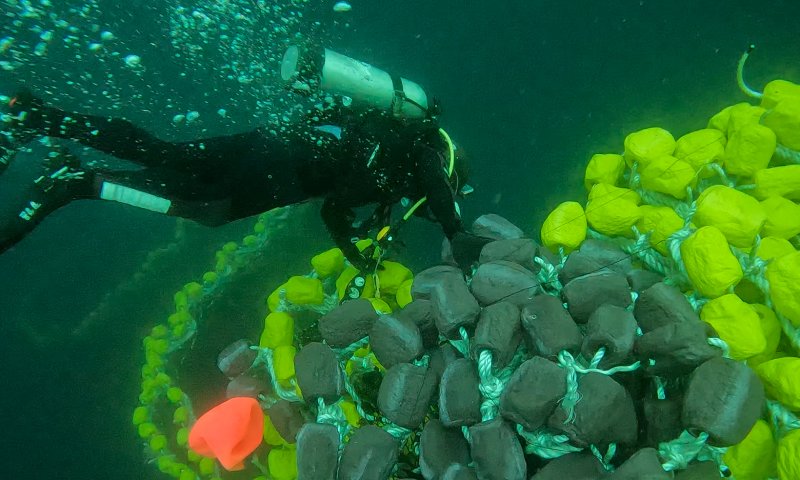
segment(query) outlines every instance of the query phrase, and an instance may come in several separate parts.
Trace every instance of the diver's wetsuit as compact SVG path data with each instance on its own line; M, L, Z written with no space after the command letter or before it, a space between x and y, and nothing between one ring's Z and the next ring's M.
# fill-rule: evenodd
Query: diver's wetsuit
M38 135L73 139L82 144L143 166L141 170L113 170L82 165L84 178L55 183L55 190L46 192L32 181L42 174L40 165L17 166L14 161L4 175L0 175L0 183L16 168L32 172L25 185L12 189L0 184L0 199L6 208L0 210L0 253L14 245L49 213L75 199L84 198L117 200L171 215L192 219L206 225L217 225L313 198L324 198L322 217L336 243L351 260L361 258L351 240L356 233L353 208L370 204L386 207L406 197L415 200L427 195L428 212L441 224L446 235L451 238L460 228L460 220L454 206L454 193L443 167L446 147L432 121L405 123L376 111L359 114L341 114L338 108L315 124L309 123L280 136L260 129L245 133L186 142L165 142L124 120L70 113L42 105L33 97L28 104L16 107L29 109L23 127Z

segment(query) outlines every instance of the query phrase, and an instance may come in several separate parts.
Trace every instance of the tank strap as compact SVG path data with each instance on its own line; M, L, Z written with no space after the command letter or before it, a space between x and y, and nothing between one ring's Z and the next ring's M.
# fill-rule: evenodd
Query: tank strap
M405 94L403 86L401 77L395 75L391 75L391 81L392 79L394 93L392 101L391 108L393 115L398 116L402 115L402 108L404 103L408 100Z
M391 106L392 114L397 117L402 116L402 109L405 103L408 103L415 106L425 113L428 119L432 118L431 111L409 97L405 94L403 85L402 78L396 75L391 75L394 93Z

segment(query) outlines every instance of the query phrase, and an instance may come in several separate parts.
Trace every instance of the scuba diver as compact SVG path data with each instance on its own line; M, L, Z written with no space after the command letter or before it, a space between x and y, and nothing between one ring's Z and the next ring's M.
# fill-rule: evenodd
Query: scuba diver
M436 124L437 107L417 84L326 49L302 49L292 45L285 54L280 73L291 89L302 93L325 91L325 107L280 134L265 128L243 133L184 142L166 142L125 120L67 112L48 105L28 91L22 91L8 101L6 118L13 134L0 137L0 254L18 242L50 213L76 199L98 199L115 201L165 214L190 219L212 227L277 208L322 197L321 216L334 241L353 265L362 270L377 267L376 255L358 252L355 241L366 236L370 229L383 227L378 240L392 239L391 210L394 203L415 203L402 219L415 215L431 218L440 224L447 238L466 247L453 249L465 269L485 241L463 232L456 197L467 192L465 163L457 156L449 136ZM135 164L136 168L112 168L99 162L82 161L67 151L51 153L44 162L13 160L13 149L39 136L65 138ZM357 222L354 208L377 205L371 217ZM3 177L15 178L15 183L3 182Z

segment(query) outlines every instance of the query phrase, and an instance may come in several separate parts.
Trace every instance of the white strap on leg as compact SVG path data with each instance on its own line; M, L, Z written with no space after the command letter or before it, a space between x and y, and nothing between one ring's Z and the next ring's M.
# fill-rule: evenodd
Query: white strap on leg
M103 182L100 194L100 199L114 201L140 208L164 214L168 211L171 205L171 200L163 198L144 192L128 187L108 182Z

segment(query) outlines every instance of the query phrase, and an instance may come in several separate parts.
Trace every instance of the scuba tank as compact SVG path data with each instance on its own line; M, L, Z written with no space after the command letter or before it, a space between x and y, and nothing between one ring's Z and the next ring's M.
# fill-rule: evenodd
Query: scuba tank
M423 119L432 117L438 113L435 100L431 100L420 85L408 79L392 75L374 66L351 58L326 48L308 48L292 45L287 48L281 64L281 76L289 88L300 93L312 94L320 91L350 98L354 107L375 108L390 112L396 117L415 119Z

